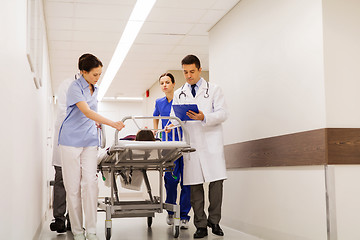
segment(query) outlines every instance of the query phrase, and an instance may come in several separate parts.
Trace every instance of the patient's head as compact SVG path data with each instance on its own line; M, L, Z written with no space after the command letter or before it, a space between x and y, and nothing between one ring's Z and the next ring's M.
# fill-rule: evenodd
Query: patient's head
M139 141L155 141L155 139L154 135L152 131L147 129L142 129L144 130L140 130L136 135L136 139L134 140Z

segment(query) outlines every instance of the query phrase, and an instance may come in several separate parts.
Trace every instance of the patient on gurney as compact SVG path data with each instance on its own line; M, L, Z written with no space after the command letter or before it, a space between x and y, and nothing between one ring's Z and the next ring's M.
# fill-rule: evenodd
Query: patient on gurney
M121 185L125 188L131 190L140 191L143 180L143 173L139 170L135 170L129 169L131 170L124 170L119 172ZM132 141L154 141L156 140L152 131L147 129L142 129L144 130L139 130L136 135L129 135L125 137L120 139L121 140ZM110 173L106 171L102 173L105 186L109 187L111 186ZM109 151L108 153L109 148L108 148L99 154L98 161L98 165L104 157L106 155L110 155Z
M135 140L138 141L154 141L156 140L154 136L154 133L152 131L147 129L144 129L137 132L136 136Z

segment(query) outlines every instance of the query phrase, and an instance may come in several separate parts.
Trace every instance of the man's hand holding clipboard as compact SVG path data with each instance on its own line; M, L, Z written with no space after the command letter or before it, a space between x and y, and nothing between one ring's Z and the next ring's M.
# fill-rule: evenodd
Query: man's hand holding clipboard
M186 115L191 119L194 120L198 120L202 121L204 120L204 116L203 112L199 110L198 113L195 112L191 110L190 109L187 113L186 111Z
M172 106L174 110L175 115L181 120L183 121L200 120L200 121L204 120L204 116L203 112L199 110L196 104L174 104Z
M189 121L196 120L203 121L205 117L202 111L199 110L196 104L181 104L177 105L176 104L172 105L175 114L180 120L185 121ZM173 124L168 125L170 126L165 127L165 132L167 133L171 132L171 127L173 127Z

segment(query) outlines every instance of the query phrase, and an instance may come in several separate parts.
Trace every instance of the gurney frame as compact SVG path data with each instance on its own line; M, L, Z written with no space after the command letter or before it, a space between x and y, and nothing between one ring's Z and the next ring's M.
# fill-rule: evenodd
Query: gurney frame
M180 119L176 117L145 117L139 116L133 117L129 116L122 119L124 123L128 120L133 120L137 127L141 129L135 120L140 119L164 119L175 120L180 124L173 128L182 128L182 135L179 142L134 142L129 145L119 144L118 129L115 133L115 143L108 151L110 155L105 157L98 166L98 171L102 172L107 171L110 173L111 189L111 195L103 200L98 200L98 208L106 212L105 229L106 240L110 240L111 236L112 218L143 217L147 217L147 224L150 228L152 224L152 219L156 213L162 213L164 209L174 212L173 234L176 239L179 235L180 223L180 206L176 204L163 203L163 180L164 172L173 170L174 165L174 161L181 157L186 152L191 152L196 151L190 145L189 136ZM116 176L122 171L130 170L138 170L142 172L145 185L149 196L149 200L139 201L119 201L118 189L116 181ZM147 171L159 171L159 196L152 196L150 183L147 175ZM153 160L147 152L157 149L157 158ZM134 152L143 150L145 152L139 155ZM150 129L161 132L165 129ZM175 139L175 131L172 131L173 139ZM144 157L142 160L137 159L140 155ZM181 146L175 146L181 144Z

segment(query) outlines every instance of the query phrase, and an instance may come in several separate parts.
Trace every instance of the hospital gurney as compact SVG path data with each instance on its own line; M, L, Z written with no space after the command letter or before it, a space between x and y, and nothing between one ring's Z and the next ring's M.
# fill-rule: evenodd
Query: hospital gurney
M169 210L174 212L173 234L176 239L179 235L180 217L180 206L176 204L163 203L163 176L165 171L171 171L174 166L174 161L183 155L183 153L195 151L190 145L188 133L186 131L181 120L176 117L126 117L121 121L133 120L137 127L141 129L135 120L140 119L163 119L176 120L179 124L175 128L182 128L182 135L178 141L161 141L119 141L118 135L119 131L115 131L115 142L99 160L98 169L102 173L107 172L110 179L111 195L103 200L98 200L98 207L106 212L105 229L106 240L111 239L112 218L139 217L147 217L147 225L151 228L152 220L156 213L162 213L164 209ZM138 171L142 172L144 182L150 199L142 201L120 201L118 194L118 189L116 181L116 176L124 177L124 173L131 171ZM147 171L159 171L159 196L152 196L150 183L147 175ZM160 132L164 132L164 129L152 129ZM175 133L174 129L171 133L175 140Z

